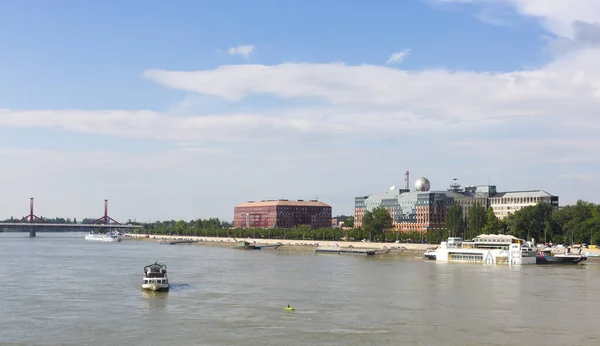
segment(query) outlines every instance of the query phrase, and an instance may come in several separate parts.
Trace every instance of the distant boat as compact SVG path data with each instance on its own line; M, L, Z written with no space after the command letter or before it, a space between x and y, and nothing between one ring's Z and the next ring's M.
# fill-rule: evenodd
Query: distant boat
M261 248L261 247L254 244L251 244L250 242L242 240L243 241L237 241L233 248L237 249L252 250L260 250Z
M157 241L161 244L173 245L180 244L190 244L198 242L198 240L159 240L161 241Z
M335 246L320 246L314 250L316 253L337 254L344 254L361 255L365 255L370 256L378 254L378 250L368 249L361 249L347 248L343 248L336 244Z
M424 254L424 257L427 259L432 260L436 260L436 248L428 248Z
M157 292L165 291L169 291L169 286L167 272L167 266L164 264L160 264L156 262L154 264L148 265L144 267L144 272L142 285L142 289L145 290Z
M120 242L121 240L120 236L118 234L112 233L103 234L101 233L96 233L92 232L86 233L85 236L85 240L99 241L108 242Z
M552 254L550 247L542 250L539 250L536 259L536 264L577 264L583 261L587 260L587 257L585 255L575 254Z
M280 243L274 244L271 245L261 244L254 244L244 240L240 240L242 241L236 241L236 244L231 247L235 249L250 250L260 250L264 248L272 248L276 249L284 244Z

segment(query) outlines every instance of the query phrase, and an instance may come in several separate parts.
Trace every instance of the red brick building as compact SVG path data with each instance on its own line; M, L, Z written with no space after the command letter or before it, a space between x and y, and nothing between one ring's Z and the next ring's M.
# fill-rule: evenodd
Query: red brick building
M291 228L301 225L307 225L313 228L327 228L331 227L332 209L328 204L316 200L302 201L304 200L292 201L283 199L279 200L271 200L256 202L250 201L239 205L234 208L234 228Z

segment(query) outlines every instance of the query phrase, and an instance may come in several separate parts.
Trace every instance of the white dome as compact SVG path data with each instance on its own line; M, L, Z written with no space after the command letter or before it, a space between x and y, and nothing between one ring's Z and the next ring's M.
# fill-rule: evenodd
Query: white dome
M397 188L394 186L392 186L388 189L391 191L395 190Z
M416 191L429 191L430 187L430 183L428 179L425 177L421 177L417 179L415 183L415 187Z

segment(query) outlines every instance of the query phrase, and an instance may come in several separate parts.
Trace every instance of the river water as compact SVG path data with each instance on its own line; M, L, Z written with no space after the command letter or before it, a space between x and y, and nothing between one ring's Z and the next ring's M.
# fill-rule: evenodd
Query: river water
M600 310L600 264L592 261L576 266L487 266L472 264L444 264L418 259L413 256L361 256L325 255L308 252L276 250L246 251L199 245L163 245L152 242L136 241L109 243L85 241L82 233L40 233L31 240L26 233L0 234L0 344L43 345L515 345L534 343L549 345L584 345L598 343L597 317ZM172 289L167 293L151 294L140 291L142 268L155 261L167 263ZM295 312L283 311L288 304L296 308Z

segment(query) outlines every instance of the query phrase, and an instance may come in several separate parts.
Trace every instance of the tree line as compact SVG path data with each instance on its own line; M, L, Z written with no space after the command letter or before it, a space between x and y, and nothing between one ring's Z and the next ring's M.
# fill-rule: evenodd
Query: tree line
M391 218L384 208L373 210L372 224L368 222L370 212L367 212L367 226L362 228L346 228L349 222L353 225L354 217L344 217L344 228L324 228L314 229L307 225L302 225L292 228L252 228L246 229L233 227L232 223L219 220L218 218L202 219L187 221L181 220L159 221L152 223L145 223L141 229L131 229L131 233L176 236L227 237L237 238L278 239L317 241L321 240L338 241L360 241L365 240L381 242L410 241L428 240L418 232L409 233L389 232L383 232L391 227Z
M85 218L80 221L77 220L77 218L72 218L74 219L68 218L56 217L52 218L44 217L40 217L45 223L56 224L92 224L97 219ZM8 219L3 220L3 222L12 223L16 223L23 219L17 219L12 216ZM34 222L37 223L43 222L38 219L34 218ZM27 217L21 222L29 222L29 218Z
M491 207L486 210L480 204L474 204L470 209L467 217L462 216L462 207L455 203L448 209L446 223L449 236L461 236L465 239L469 239L480 234L508 234L523 239L529 239L533 238L538 242L559 244L566 243L583 243L600 245L600 205L580 200L576 204L554 209L547 203L541 202L535 205L525 207L513 213L501 220L496 217Z

